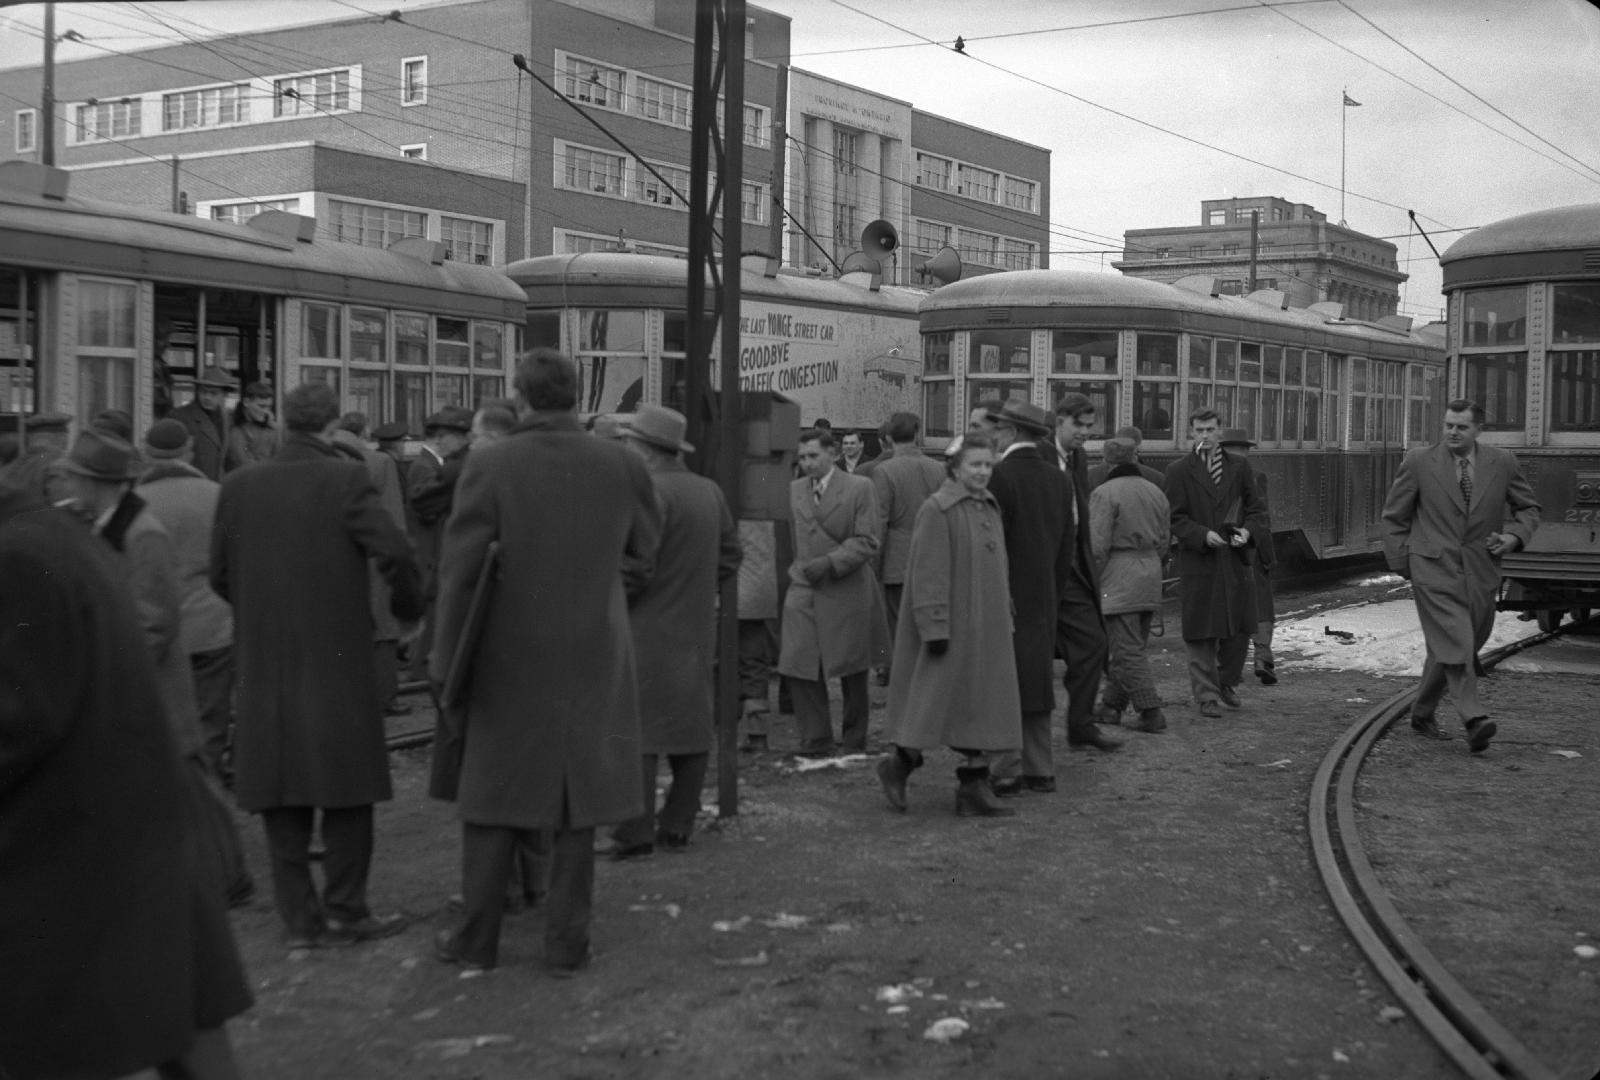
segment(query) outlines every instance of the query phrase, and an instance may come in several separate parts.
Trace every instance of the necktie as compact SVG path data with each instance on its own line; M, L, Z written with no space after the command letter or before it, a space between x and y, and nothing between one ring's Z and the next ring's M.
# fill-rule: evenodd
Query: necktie
M818 483L814 483L813 486L812 491L814 503L820 504L822 498L823 492L822 486Z
M1473 485L1468 458L1463 457L1458 459L1459 475L1459 484L1466 509L1470 511Z
M1208 466L1213 484L1220 486L1222 478L1222 463L1220 451L1214 448L1209 451L1208 458Z

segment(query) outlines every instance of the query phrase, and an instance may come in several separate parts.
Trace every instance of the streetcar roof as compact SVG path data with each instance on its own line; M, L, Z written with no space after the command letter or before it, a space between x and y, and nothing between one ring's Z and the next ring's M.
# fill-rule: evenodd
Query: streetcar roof
M1338 305L1282 308L1280 292L1264 292L1255 297L1213 294L1205 290L1122 275L1060 270L1026 270L996 273L960 280L937 289L920 306L925 325L953 328L959 323L979 328L1061 325L1063 312L1074 311L1086 327L1187 330L1204 333L1247 334L1250 322L1316 334L1348 335L1384 343L1440 348L1435 333L1410 328L1408 319L1374 323L1338 318Z
M590 252L538 256L509 264L505 273L526 290L528 303L538 306L561 307L576 305L616 308L641 307L684 309L688 279L688 260L665 256L623 252ZM887 284L875 290L866 285L866 275L849 275L843 278L822 278L786 267L770 278L761 271L765 259L749 258L742 261L742 296L755 300L874 311L914 318L920 302L928 291ZM709 302L712 283L708 273L706 284Z
M493 268L446 260L440 263L415 255L334 241L306 242L258 227L202 219L67 195L59 198L44 193L53 173L31 163L0 163L0 263L32 269L105 274L392 307L415 307L427 311L522 321L523 291Z
M1561 277L1600 277L1600 204L1592 203L1547 209L1508 218L1476 229L1451 245L1440 258L1445 288Z

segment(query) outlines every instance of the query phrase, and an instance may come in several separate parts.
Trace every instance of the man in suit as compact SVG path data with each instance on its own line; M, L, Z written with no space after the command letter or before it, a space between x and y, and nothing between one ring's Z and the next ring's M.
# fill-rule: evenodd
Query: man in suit
M224 474L244 463L236 454L230 438L230 423L224 405L227 394L237 382L220 367L211 366L203 369L196 381L193 399L187 404L171 411L170 418L182 423L189 431L193 442L192 464L208 479L219 482Z
M833 433L813 428L802 434L797 457L802 476L791 484L791 520L795 555L783 608L778 671L789 679L803 756L820 757L832 755L834 743L826 680L839 677L843 696L842 747L849 752L865 751L869 718L868 669L888 662L888 633L880 588L874 570L881 531L872 482L846 473L835 465Z
M1256 491L1252 470L1246 462L1227 457L1217 444L1221 421L1215 410L1204 408L1190 415L1189 430L1194 449L1167 467L1165 490L1170 506L1172 533L1178 544L1182 634L1185 641L1192 692L1204 718L1221 718L1223 705L1240 707L1237 689L1222 673L1240 671L1256 618L1245 548L1259 549L1270 543L1265 507Z
M1446 406L1443 442L1407 452L1382 510L1386 558L1391 569L1412 581L1414 598L1426 643L1426 657L1411 720L1413 729L1427 738L1449 739L1438 727L1434 713L1447 687L1465 725L1470 752L1482 753L1498 730L1478 698L1475 659L1492 628L1500 574L1497 559L1527 546L1539 522L1540 508L1514 454L1478 441L1485 418L1484 410L1471 400L1454 400Z
M1053 668L1062 583L1071 570L1073 536L1070 527L1072 485L1048 448L1054 429L1050 413L1027 402L1009 401L993 414L993 434L1001 453L989 485L1001 509L1013 617L1013 647L1018 684L1022 740L1021 750L996 754L990 762L994 793L1009 797L1025 790L1049 794L1056 790L1051 741L1051 720L1055 704Z
M618 441L589 437L577 420L578 377L572 361L553 349L538 348L520 358L515 379L521 416L513 432L468 454L444 540L438 607L438 632L429 677L442 685L458 652L471 664L460 699L445 704L463 710L465 730L456 792L462 826L463 919L434 939L437 958L480 972L496 966L507 883L518 842L536 844L550 852L543 960L551 974L570 977L588 962L594 877L594 829L636 817L643 811L639 704L628 605L649 583L661 537L662 513L644 461ZM481 622L468 620L491 542L504 551Z
M921 422L914 412L896 412L886 426L892 449L890 454L877 460L871 472L883 534L881 544L881 576L891 636L898 622L901 593L909 560L909 552L914 521L924 501L943 485L945 469L923 453L917 443Z
M1061 465L1072 484L1072 499L1069 526L1073 559L1062 584L1057 633L1057 651L1065 662L1064 688L1067 693L1067 741L1070 748L1115 751L1122 743L1104 734L1095 723L1095 705L1109 650L1097 571L1091 544L1091 520L1085 442L1098 426L1095 405L1086 395L1068 392L1055 407L1056 447Z
M285 395L283 444L274 458L228 474L222 483L212 540L211 585L234 609L238 701L235 740L235 791L240 809L261 814L268 844L276 905L291 949L348 944L397 933L406 925L402 915L374 917L366 901L374 841L374 804L393 797L373 650L368 559L373 559L392 590L391 613L412 622L421 614L420 587L409 541L382 505L364 465L335 450L332 439L339 417L337 395L324 383L305 383ZM312 878L308 849L320 809L326 883L320 897Z

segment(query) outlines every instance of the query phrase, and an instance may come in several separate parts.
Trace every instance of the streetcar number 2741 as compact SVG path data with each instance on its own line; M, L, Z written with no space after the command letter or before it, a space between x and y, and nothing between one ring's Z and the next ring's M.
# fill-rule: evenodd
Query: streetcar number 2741
M1587 508L1581 509L1573 508L1567 510L1563 519L1564 523L1600 523L1600 509Z

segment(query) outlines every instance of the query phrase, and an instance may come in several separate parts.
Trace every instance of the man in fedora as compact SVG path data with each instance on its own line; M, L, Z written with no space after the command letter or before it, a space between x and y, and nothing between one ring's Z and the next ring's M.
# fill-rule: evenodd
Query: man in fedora
M1131 441L1134 445L1133 463L1139 472L1145 479L1159 487L1164 485L1164 473L1143 463L1140 457L1139 450L1142 445L1143 433L1139 427L1130 425L1117 429L1111 437ZM1111 455L1105 454L1101 462L1087 469L1088 488L1091 492L1107 479L1109 472L1114 468L1125 468L1124 463L1112 463L1109 459Z
M1187 651L1192 693L1204 718L1221 718L1223 704L1236 709L1241 703L1233 673L1239 671L1257 620L1246 558L1247 549L1259 550L1271 543L1264 506L1255 487L1253 472L1245 462L1227 456L1220 448L1221 422L1216 411L1204 407L1190 415L1189 428L1192 450L1168 466L1164 485L1171 512L1172 532L1178 546L1182 633Z
M1051 741L1051 718L1055 706L1054 675L1058 613L1066 575L1071 571L1073 533L1070 528L1072 488L1052 453L1048 459L1038 441L1053 436L1055 427L1051 414L1029 402L1011 400L993 413L993 435L1001 453L988 486L1000 506L1008 563L1008 579L1013 611L1013 643L1019 691L1023 743L1019 750L996 755L992 762L994 792L1008 797L1026 790L1046 794L1056 790Z
M1274 685L1278 682L1272 645L1275 626L1275 607L1270 573L1275 565L1275 545L1270 541L1271 523L1267 473L1251 469L1266 520L1265 527L1269 540L1259 547L1247 547L1245 551L1250 563L1250 576L1257 622L1251 637L1254 673L1263 685ZM1257 445L1243 428L1223 429L1218 443L1229 457L1248 463L1250 451ZM1223 680L1235 686L1242 681L1245 656L1242 649L1230 654L1230 667Z
M406 474L406 503L415 525L413 535L427 606L421 638L412 646L411 673L414 678L426 678L429 654L434 638L434 608L438 585L438 562L443 529L453 507L454 493L471 439L473 412L461 406L447 406L424 419L425 442Z
M624 443L643 458L664 516L654 575L630 607L640 707L644 813L615 828L613 856L623 858L650 853L657 846L681 852L693 829L714 738L714 670L717 636L716 602L721 584L737 572L741 556L739 535L719 485L688 470L682 456L694 448L683 440L687 421L682 414L660 405L642 404L623 434ZM665 756L673 777L658 820L655 805L658 760Z
M302 383L284 397L284 442L275 457L228 474L222 483L212 540L211 584L234 608L238 694L235 742L235 793L241 810L261 814L270 856L275 901L290 949L352 944L403 930L404 916L373 916L366 896L374 842L374 804L393 797L373 652L368 561L373 560L392 590L391 611L404 622L421 615L420 590L410 544L381 503L363 464L335 450L331 440L339 419L339 399L326 383ZM320 811L325 884L319 895L310 871L309 847Z
M0 418L0 473L8 482L26 491L36 499L54 504L70 496L58 466L68 449L71 417L58 413L40 413L20 417L13 413Z
M237 456L230 438L230 423L224 405L227 393L236 386L236 381L221 367L209 366L203 369L196 381L193 400L169 413L171 418L184 425L193 440L192 463L197 470L212 481L220 481L224 473L244 463Z
M836 465L832 431L812 428L802 433L797 457L802 476L790 483L790 504L795 556L783 605L778 671L788 678L803 756L831 757L835 749L826 680L839 678L843 697L842 746L848 752L865 752L869 721L868 670L888 663L888 631L882 595L874 570L881 532L874 488L867 478L849 475Z

